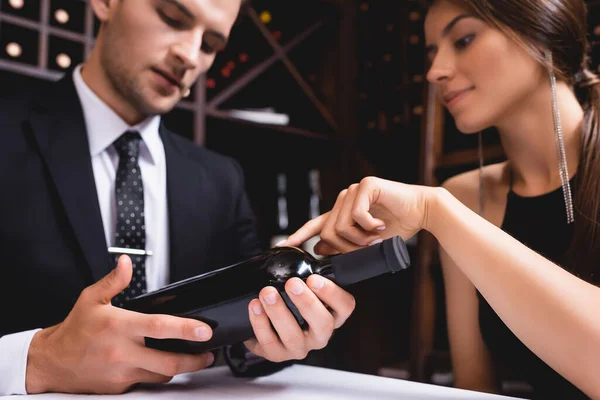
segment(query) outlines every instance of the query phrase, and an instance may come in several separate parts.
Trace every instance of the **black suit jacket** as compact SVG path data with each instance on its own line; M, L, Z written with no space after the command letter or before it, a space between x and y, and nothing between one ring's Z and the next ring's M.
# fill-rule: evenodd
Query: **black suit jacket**
M2 287L0 291L0 335L36 328L44 328L62 321L68 314L83 289L105 276L114 266L108 254L96 190L82 109L70 73L42 90L0 100L0 129L2 140L0 148L0 261ZM255 219L245 192L243 172L235 160L200 147L161 126L160 132L166 155L170 250L170 280L176 281L250 257L260 251L255 226Z

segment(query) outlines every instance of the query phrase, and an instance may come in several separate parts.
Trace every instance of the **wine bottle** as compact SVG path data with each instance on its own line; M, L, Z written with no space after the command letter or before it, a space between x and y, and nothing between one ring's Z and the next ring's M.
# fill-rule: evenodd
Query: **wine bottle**
M287 197L287 176L283 173L279 173L277 176L277 228L275 233L270 240L270 247L275 247L280 242L286 239L291 233L289 229L289 219Z
M311 169L309 172L309 179L308 179L310 188L309 207L309 211L308 216L309 220L317 218L320 214L320 201L321 197L320 182L320 174L318 169ZM320 240L320 235L315 235L303 243L302 248L314 257L318 259L323 258L314 252L314 247Z
M84 56L85 48L84 44L62 38L58 36L50 35L48 39L48 46L47 63L48 69L60 72L64 72L70 70L80 63L84 61Z
M81 35L85 34L85 22L86 10L88 6L86 2L67 0L53 0L50 2L49 19L49 23L52 27L57 28L62 31L69 31Z
M123 307L129 310L150 314L166 314L195 319L205 322L213 328L213 336L208 342L197 342L178 339L162 339L146 338L146 346L161 350L182 353L199 353L248 340L254 336L248 313L248 305L251 300L258 297L260 290L268 285L276 288L302 328L307 330L308 326L285 292L284 285L290 278L297 277L305 281L312 274L318 274L330 279L342 287L388 273L395 273L408 267L410 262L408 253L404 242L400 237L396 236L377 244L346 253L327 257L317 260L304 250L294 247L278 247L272 248L256 256L235 264L168 285L161 289L141 295L127 301Z
M37 67L38 63L39 32L35 30L2 22L0 34L0 60L6 60L19 63Z

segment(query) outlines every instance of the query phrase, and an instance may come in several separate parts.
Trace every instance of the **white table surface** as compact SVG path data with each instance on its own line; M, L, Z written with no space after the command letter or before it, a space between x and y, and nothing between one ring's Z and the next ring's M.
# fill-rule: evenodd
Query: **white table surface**
M268 376L250 379L233 377L227 366L216 367L194 373L179 375L167 384L141 386L130 392L119 395L82 395L48 394L21 396L6 396L1 399L70 400L82 399L91 400L97 399L108 400L112 399L127 400L161 400L174 399L179 400L192 399L197 400L248 399L273 399L282 400L295 399L310 400L314 399L341 400L373 399L378 400L424 400L459 399L506 400L515 398L420 383L397 379L302 365L294 365Z

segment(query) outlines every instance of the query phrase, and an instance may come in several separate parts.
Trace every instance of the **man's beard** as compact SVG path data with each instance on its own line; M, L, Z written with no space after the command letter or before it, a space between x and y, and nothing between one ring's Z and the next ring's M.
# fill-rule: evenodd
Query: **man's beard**
M101 57L101 63L107 77L115 92L140 114L146 117L166 113L172 110L175 105L180 99L174 99L171 104L166 107L157 107L149 100L151 89L149 86L144 87L139 74L135 74L129 71L128 66L120 61L128 59L122 56L119 45L115 43L103 53L105 57ZM112 43L108 40L107 43Z

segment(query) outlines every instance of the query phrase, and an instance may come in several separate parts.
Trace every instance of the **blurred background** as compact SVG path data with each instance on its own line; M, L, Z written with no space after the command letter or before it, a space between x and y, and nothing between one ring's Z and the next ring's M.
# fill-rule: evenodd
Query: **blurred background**
M450 116L441 108L425 78L423 22L425 11L416 0L250 0L243 7L227 48L219 53L212 68L196 84L190 96L164 117L168 127L200 145L236 158L244 168L248 193L259 223L260 238L265 248L333 206L339 191L369 175L411 183L438 185L451 175L478 167L477 135L465 136L457 131ZM358 299L355 313L334 335L328 347L308 354L307 364L451 386L452 374L448 353L443 298L443 285L434 239L424 232L409 242L413 268L398 274L373 279L347 288ZM98 24L85 0L0 0L0 95L6 95L49 84L85 60L93 46ZM599 1L590 1L589 35L594 43L592 57L594 70L600 61L600 24ZM501 161L504 157L494 132L484 136L485 163ZM503 382L509 393L526 396L528 388L507 373Z

